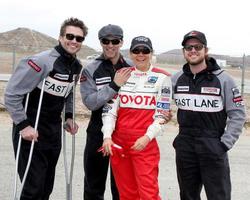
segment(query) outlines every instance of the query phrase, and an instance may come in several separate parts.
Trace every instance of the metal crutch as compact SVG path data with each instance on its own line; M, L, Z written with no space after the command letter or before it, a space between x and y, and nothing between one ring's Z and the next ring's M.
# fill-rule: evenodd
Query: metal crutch
M21 144L22 138L20 133L19 137L18 146L16 156L15 175L14 173L15 178L14 183L14 193L13 191L14 200L18 197L16 197L17 193L17 181L18 171L18 167L20 151ZM29 92L26 96L25 105L25 112L26 114L27 110L29 98L30 93Z
M16 159L16 165L15 178L14 195L14 200L20 200L20 199L22 192L26 179L29 169L31 162L34 146L34 141L33 139L31 145L30 149L29 156L27 164L23 178L21 182L21 184L20 193L18 197L17 194L17 178L18 164L20 152L21 144L21 142L22 138L20 133L19 139L17 152ZM40 94L38 106L36 118L34 130L37 131L39 118L40 114L42 101L43 97L45 82L45 78L42 83L42 86ZM29 94L27 94L25 105L25 111L27 111L28 104L29 98Z
M63 139L63 148L64 166L65 171L66 187L66 199L68 200L72 200L72 185L73 173L75 154L75 135L72 135L72 146L71 159L70 168L70 172L68 172L68 168L66 148L66 138L65 127L65 123L63 127L62 125ZM73 77L73 83L74 81L73 88L73 115L72 119L73 123L73 127L74 129L75 121L75 93L77 80L75 74ZM65 115L65 107L64 105L63 114L63 118Z

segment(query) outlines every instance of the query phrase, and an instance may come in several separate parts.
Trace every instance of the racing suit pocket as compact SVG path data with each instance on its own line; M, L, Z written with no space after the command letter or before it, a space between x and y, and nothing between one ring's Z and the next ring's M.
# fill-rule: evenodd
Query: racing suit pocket
M203 154L207 154L209 156L221 157L222 156L226 153L225 147L224 146L220 140L220 138L215 138L199 137L201 138L196 138L197 142L197 148L199 149L198 151Z
M175 149L176 150L181 151L185 151L194 152L194 137L192 137L184 135L178 134L175 139L174 138L173 144L172 144Z

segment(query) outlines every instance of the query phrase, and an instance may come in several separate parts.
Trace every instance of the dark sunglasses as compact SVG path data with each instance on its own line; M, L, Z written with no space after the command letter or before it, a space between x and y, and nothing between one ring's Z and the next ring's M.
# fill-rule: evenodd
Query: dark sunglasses
M185 45L184 48L186 51L192 51L193 47L196 51L201 51L204 47L204 45L202 44L197 44L195 45Z
M105 38L101 39L101 43L105 45L109 45L111 41L112 45L117 45L121 42L120 41L119 39L113 39L111 40Z
M80 43L84 41L85 39L86 38L82 36L78 36L73 34L68 33L66 34L65 35L66 39L72 41L70 40L74 40L74 37L76 41Z
M143 47L145 48L136 48L131 51L133 54L138 54L142 53L143 54L147 54L151 53L151 50L149 48Z

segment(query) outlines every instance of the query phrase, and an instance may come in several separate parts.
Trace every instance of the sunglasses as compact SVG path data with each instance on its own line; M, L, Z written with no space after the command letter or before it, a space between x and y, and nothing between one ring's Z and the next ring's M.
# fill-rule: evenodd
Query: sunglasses
M147 54L151 53L151 50L149 48L143 47L145 48L136 48L131 51L133 54L138 54L142 53L143 54Z
M120 41L119 39L113 39L111 40L105 38L101 39L101 43L105 45L109 45L111 41L112 45L117 45L121 42Z
M78 36L70 33L66 33L68 34L65 34L65 36L67 40L71 40L70 41L75 39L77 42L82 43L85 39L86 38L82 36Z
M186 51L192 51L193 47L196 51L201 51L204 47L204 45L202 44L196 44L194 45L185 45L184 48Z

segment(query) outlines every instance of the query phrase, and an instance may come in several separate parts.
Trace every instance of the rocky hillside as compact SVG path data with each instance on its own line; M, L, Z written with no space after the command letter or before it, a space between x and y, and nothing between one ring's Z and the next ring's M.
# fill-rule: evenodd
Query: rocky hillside
M53 47L59 43L56 39L49 36L45 34L26 28L18 28L13 30L1 33L0 34L0 51L3 52L11 52L15 51L16 53L23 54L29 53L30 54L42 51ZM79 57L83 59L83 58L93 54L97 52L93 49L87 46L83 45L83 46L81 50L78 54Z

